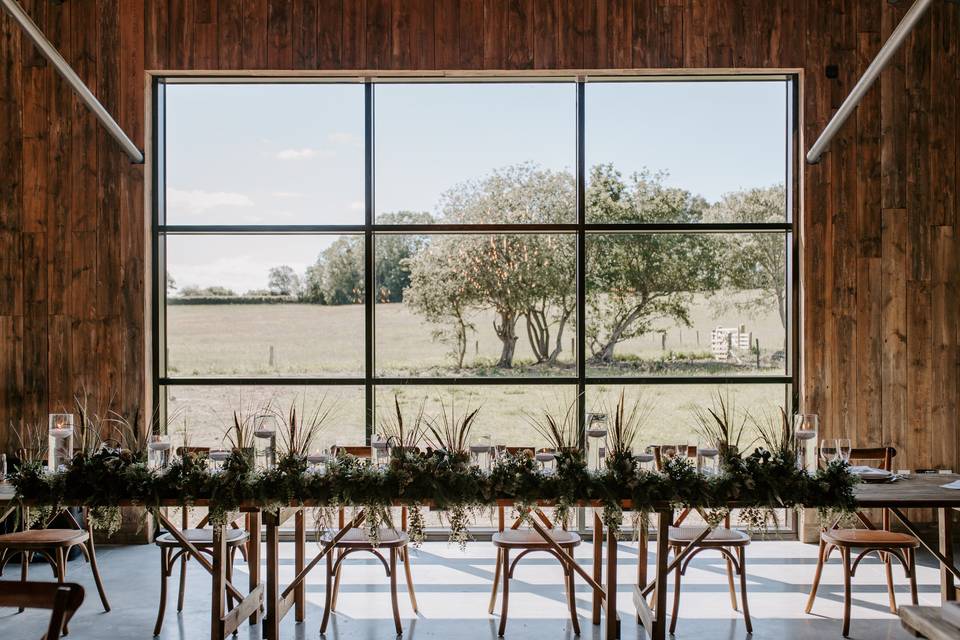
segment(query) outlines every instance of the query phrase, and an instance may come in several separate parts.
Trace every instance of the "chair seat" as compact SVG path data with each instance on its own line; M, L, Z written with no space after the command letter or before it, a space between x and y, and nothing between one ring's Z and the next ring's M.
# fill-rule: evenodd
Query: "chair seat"
M41 529L37 530L30 530L0 535L0 548L15 549L41 549L55 547L68 547L85 542L89 537L88 531L77 529Z
M369 538L366 528L351 528L338 542L336 546L343 548L373 548L373 544ZM408 544L409 538L405 532L390 528L380 528L379 533L379 547L387 548L404 546ZM327 530L321 537L321 543L329 543L337 534L338 530Z
M181 530L183 537L193 545L199 547L209 547L213 545L213 532L212 528L206 528L202 529L185 529ZM235 546L242 544L249 538L249 534L245 530L229 528L225 528L224 532L226 539L228 545ZM156 537L155 542L158 546L165 547L182 547L181 543L168 531Z
M699 544L705 546L744 546L750 543L750 536L742 531L720 527L716 527ZM682 526L678 527L670 527L668 535L670 544L679 545L687 545L694 541L703 531L705 527L701 526Z
M919 548L920 542L912 535L881 530L859 529L836 529L821 533L822 538L826 543L841 547L876 547L899 548Z
M507 548L546 548L550 546L536 530L523 528L525 529L508 529L504 531L495 533L492 537L493 546ZM551 538L558 544L562 546L578 546L581 542L581 538L577 533L560 529L552 529L547 531Z

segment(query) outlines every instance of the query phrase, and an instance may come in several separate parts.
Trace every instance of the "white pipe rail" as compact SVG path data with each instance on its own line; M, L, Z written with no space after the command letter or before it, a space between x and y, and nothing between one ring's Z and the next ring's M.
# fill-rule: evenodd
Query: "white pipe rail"
M56 70L71 87L115 140L121 145L134 164L143 164L144 156L142 152L126 134L116 121L89 89L16 0L0 0L0 3L21 27L46 58L50 61Z
M806 157L807 164L817 164L833 138L856 108L866 92L872 85L917 23L924 15L934 0L916 0L875 57L810 149Z

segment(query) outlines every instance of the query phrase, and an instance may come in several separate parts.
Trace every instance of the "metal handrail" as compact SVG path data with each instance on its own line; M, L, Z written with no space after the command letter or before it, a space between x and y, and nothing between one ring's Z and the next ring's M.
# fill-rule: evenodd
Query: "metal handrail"
M916 0L907 12L841 105L810 149L806 157L807 163L814 164L818 162L833 138L855 109L867 91L872 85L919 20L923 17L933 0Z
M144 154L126 134L117 122L99 101L16 0L0 0L1 4L23 29L26 34L49 61L110 134L123 148L134 164L144 164Z

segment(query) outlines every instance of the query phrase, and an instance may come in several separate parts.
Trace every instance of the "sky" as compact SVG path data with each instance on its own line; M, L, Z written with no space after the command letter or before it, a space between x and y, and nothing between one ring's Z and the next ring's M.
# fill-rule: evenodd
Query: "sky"
M170 84L166 90L167 224L361 224L364 212L364 90L362 84ZM442 192L464 181L480 179L498 167L527 162L547 169L572 171L575 163L575 85L571 82L542 83L416 83L375 85L375 206L378 214L398 210L435 211ZM666 184L690 190L713 202L727 192L782 183L785 178L786 82L780 81L588 82L585 95L586 164L611 163L625 175L645 169L666 172ZM179 285L224 285L239 292L265 287L269 267L285 263L302 273L337 236L290 237L170 236L167 247L168 270Z

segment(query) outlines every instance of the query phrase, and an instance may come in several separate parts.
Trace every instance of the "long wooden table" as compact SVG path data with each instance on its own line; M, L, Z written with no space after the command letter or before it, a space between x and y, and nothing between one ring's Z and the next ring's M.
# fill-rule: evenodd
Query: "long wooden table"
M222 524L213 525L213 560L207 559L186 540L159 508L155 510L158 519L212 575L211 640L222 640L247 619L255 625L264 600L266 609L262 634L269 640L279 640L279 622L294 607L297 621L302 621L305 613L304 581L310 570L326 556L350 529L360 525L363 519L363 511L356 513L310 561L306 561L304 508L312 505L298 505L283 509L265 510L254 503L241 508L247 515L247 525L256 550L248 555L250 583L248 595L244 595L226 579L225 567L227 548ZM959 478L955 475L914 476L892 483L859 485L855 491L860 508L889 508L906 529L923 541L916 526L906 516L904 509L929 508L937 510L939 541L937 547L922 543L941 564L941 592L944 600L957 600L956 580L960 580L952 549L951 510L960 508L960 491L945 490L940 486ZM646 559L647 531L641 529L637 582L633 590L638 622L644 626L652 640L664 640L667 628L666 600L668 574L711 530L705 527L699 538L668 563L668 538L673 512L669 505L658 505L654 510L657 536L653 579L647 583L648 568ZM588 572L560 549L557 555L590 586L592 591L592 621L596 624L603 622L607 640L619 638L620 622L616 612L618 539L605 530L599 515L595 514L593 572ZM295 520L295 577L282 591L279 582L279 529L292 516ZM260 561L259 546L261 521L266 528L266 589L260 579ZM0 485L0 510L10 513L15 496L11 485ZM555 543L534 517L532 526L552 548ZM225 606L227 592L240 603L228 611ZM178 507L172 502L161 506ZM623 502L626 511L632 506ZM602 557L606 547L606 563Z
M888 508L907 530L920 540L922 544L940 563L942 601L957 600L956 580L960 579L960 572L955 565L952 541L953 537L952 511L960 508L960 490L943 489L943 485L960 479L960 475L952 474L910 475L893 483L861 484L856 487L857 504L863 508ZM935 509L938 519L938 543L936 548L926 542L920 534L915 524L909 520L903 510L912 508Z

